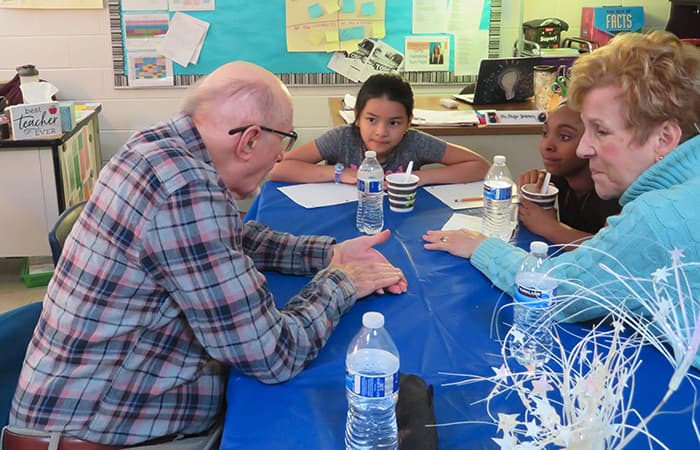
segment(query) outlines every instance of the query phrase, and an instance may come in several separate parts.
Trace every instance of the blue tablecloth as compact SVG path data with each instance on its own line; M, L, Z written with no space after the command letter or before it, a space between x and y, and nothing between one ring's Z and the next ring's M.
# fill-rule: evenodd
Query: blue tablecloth
M423 249L422 234L428 229L440 229L454 212L424 190L419 188L415 210L410 213L395 213L385 207L385 227L392 231L391 240L379 247L392 263L404 270L410 289L403 295L372 296L359 302L342 319L316 360L294 379L279 385L265 385L232 370L228 385L225 425L221 449L343 449L346 403L344 388L344 364L347 345L361 326L361 315L367 311L380 311L385 315L386 325L400 352L401 372L417 374L435 387L434 404L437 424L464 421L472 423L437 428L440 449L497 449L491 438L502 436L487 415L485 405L478 402L486 397L494 385L485 382L461 386L441 386L461 378L440 373L453 372L487 376L503 363L495 333L504 334L513 315L509 307L498 312L498 306L511 301L465 259ZM276 188L282 184L267 182L247 215L278 230L302 234L326 234L341 240L359 236L355 226L355 203L308 210L293 203ZM683 413L659 416L651 422L650 430L671 449L698 448L687 407L692 406L693 391L687 380L663 410ZM637 372L634 405L643 416L653 408L663 395L671 373L670 365L652 347L643 350L643 365ZM278 307L307 283L307 278L266 273ZM498 403L496 412L522 413L516 401L506 399ZM517 245L525 246L536 237L521 227L515 238ZM638 437L629 448L650 448L646 438ZM584 333L584 325L566 325L568 331ZM575 338L564 334L562 338L566 346L572 346Z

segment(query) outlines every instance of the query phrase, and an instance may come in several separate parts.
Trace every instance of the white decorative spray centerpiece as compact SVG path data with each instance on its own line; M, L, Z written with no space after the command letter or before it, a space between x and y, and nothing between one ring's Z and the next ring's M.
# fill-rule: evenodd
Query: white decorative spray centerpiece
M610 312L602 325L594 326L569 350L562 345L556 328L552 329L555 344L548 363L541 366L524 368L508 357L506 345L502 345L502 366L493 368L493 376L479 376L464 374L448 374L462 378L446 385L460 385L482 382L492 383L493 388L484 400L488 414L497 430L494 440L502 450L527 450L557 448L576 450L622 449L638 434L644 434L648 441L664 448L668 448L648 430L647 424L661 412L663 406L685 378L694 378L688 371L696 356L700 340L700 306L693 296L686 270L700 268L699 263L682 263L683 251L676 249L670 251L670 265L662 267L645 277L617 273L604 265L600 266L627 290L635 306L634 312L625 306L629 303L606 297L607 289L598 294L595 289L575 285L575 294L567 297L555 308L560 313L565 310L566 301L583 300ZM674 368L663 397L651 412L643 416L631 406L635 392L635 372L641 364L640 353L644 345L653 345ZM516 396L522 408L518 414L492 413L492 400L503 395ZM692 423L699 446L700 435L693 415ZM689 399L689 406L695 408L695 399ZM504 343L513 336L505 336Z

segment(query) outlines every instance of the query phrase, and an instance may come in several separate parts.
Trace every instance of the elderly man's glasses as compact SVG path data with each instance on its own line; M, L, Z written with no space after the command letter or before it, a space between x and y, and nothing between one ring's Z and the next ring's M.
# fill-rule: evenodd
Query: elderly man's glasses
M282 136L282 151L285 152L289 151L294 145L298 137L297 133L294 131L286 132L282 131L259 125L256 126L265 131L274 133ZM236 128L229 130L228 134L232 135L243 132L249 128L256 125L253 124L245 126Z

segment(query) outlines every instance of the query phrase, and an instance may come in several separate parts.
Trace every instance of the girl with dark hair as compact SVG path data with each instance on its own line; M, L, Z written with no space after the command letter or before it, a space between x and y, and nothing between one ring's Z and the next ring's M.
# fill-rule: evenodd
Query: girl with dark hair
M355 108L355 122L351 125L344 125L331 129L315 140L302 145L285 154L283 160L276 165L270 173L270 179L278 181L299 182L326 182L335 180L334 164L341 163L344 168L338 181L350 184L356 183L356 172L367 150L375 151L385 173L405 172L408 162L414 161L414 172L420 179L419 184L461 183L483 179L489 166L488 162L478 154L462 146L454 145L410 127L413 116L414 99L410 84L397 75L389 74L377 74L368 78L358 92ZM421 169L425 164L441 163L440 167ZM325 159L326 165L317 164Z

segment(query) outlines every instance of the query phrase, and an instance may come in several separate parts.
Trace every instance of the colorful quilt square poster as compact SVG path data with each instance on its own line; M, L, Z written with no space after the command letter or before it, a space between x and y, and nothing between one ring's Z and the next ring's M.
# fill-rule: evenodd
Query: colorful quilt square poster
M173 72L172 61L164 56L153 52L130 52L127 57L128 63L129 85L137 87L168 86L173 86Z

